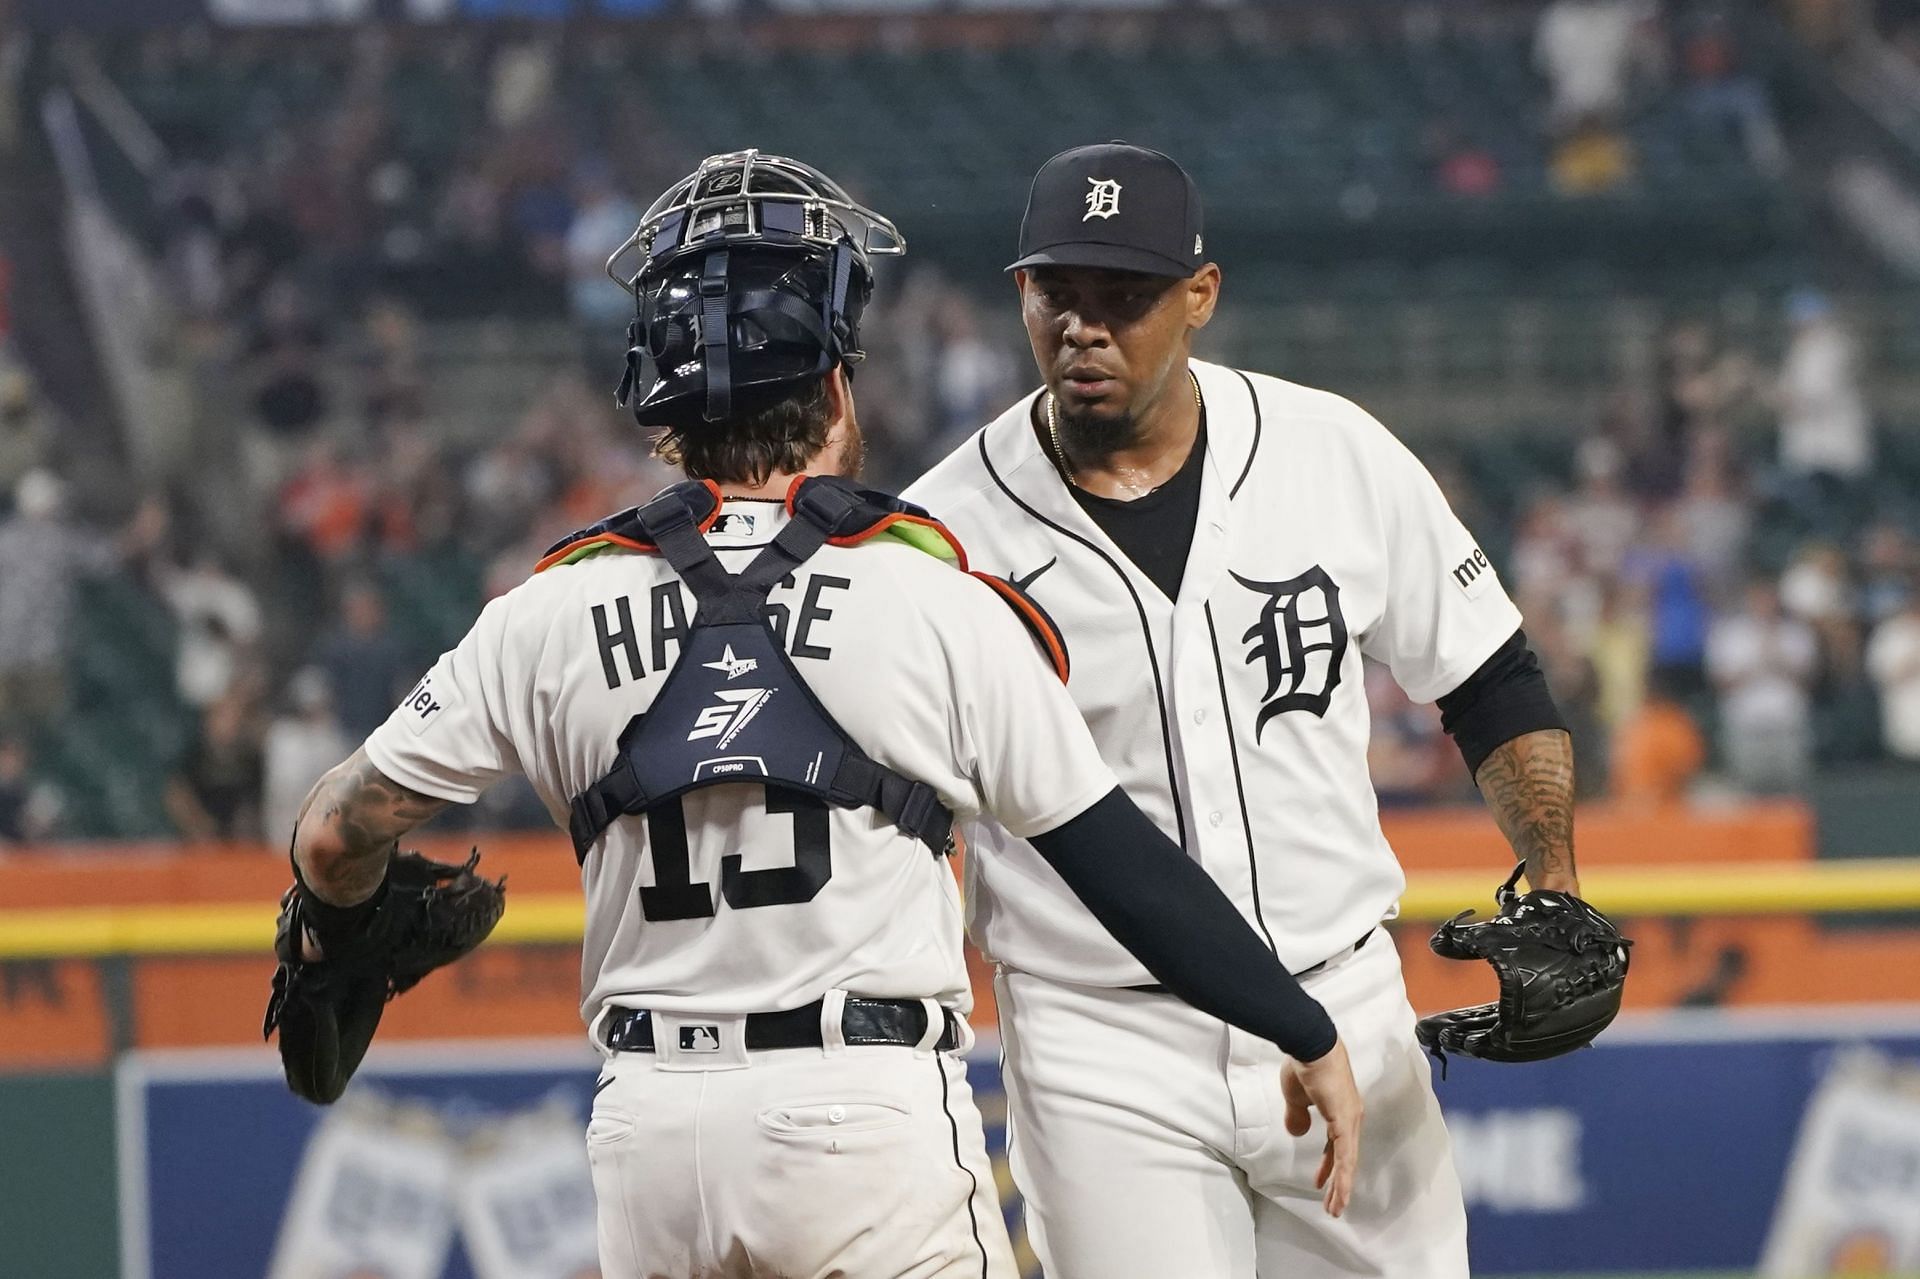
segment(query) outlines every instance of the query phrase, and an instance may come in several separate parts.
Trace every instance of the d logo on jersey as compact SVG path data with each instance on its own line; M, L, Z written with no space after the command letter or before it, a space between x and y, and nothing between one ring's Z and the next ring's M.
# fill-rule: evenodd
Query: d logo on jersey
M1267 683L1254 728L1257 742L1265 724L1277 714L1300 709L1324 718L1339 682L1349 634L1338 604L1339 587L1318 564L1298 576L1279 582L1258 581L1231 574L1238 583L1265 598L1257 622L1244 633L1241 640L1249 645L1245 660L1248 665L1263 662Z

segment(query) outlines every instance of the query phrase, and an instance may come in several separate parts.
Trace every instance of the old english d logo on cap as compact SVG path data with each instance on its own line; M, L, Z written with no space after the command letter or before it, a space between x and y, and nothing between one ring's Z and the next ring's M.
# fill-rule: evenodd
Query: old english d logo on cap
M1112 180L1089 177L1090 188L1086 196L1087 211L1082 220L1086 221L1095 218L1111 218L1119 212L1120 183Z

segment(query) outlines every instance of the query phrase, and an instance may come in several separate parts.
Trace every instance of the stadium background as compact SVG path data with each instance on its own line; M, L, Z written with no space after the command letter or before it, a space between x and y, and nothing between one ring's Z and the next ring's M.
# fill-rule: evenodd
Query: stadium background
M1088 0L1067 6L861 0L0 0L0 1236L2 1276L278 1276L273 1247L384 1265L389 1275L576 1276L578 1121L592 1064L574 1017L578 907L565 849L523 789L437 824L442 850L476 841L513 874L516 909L486 951L393 1008L358 1107L327 1122L284 1096L256 1036L283 836L303 792L557 535L653 491L666 477L613 405L625 301L599 270L649 197L709 151L755 145L813 161L902 225L912 252L884 273L858 389L878 481L900 485L1030 382L1003 264L1032 169L1060 146L1115 136L1167 149L1200 180L1227 291L1202 353L1353 396L1420 452L1503 572L1578 734L1587 887L1639 939L1629 1013L1594 1051L1533 1069L1456 1066L1443 1084L1472 1211L1476 1273L1880 1274L1920 1268L1920 592L1920 5L1858 1ZM1374 678L1373 770L1413 883L1396 934L1422 1011L1485 998L1485 974L1444 971L1422 946L1433 920L1485 901L1504 856L1434 715Z

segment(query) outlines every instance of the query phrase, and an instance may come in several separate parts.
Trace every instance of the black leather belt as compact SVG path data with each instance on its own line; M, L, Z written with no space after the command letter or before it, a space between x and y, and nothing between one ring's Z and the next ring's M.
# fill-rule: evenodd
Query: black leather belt
M841 1018L842 1039L850 1046L892 1045L913 1047L920 1043L928 1028L927 1007L916 1001L850 998L846 999ZM801 1008L780 1012L749 1014L745 1019L745 1046L748 1050L823 1047L821 1024L824 1001L816 1001ZM655 1052L653 1016L646 1010L620 1008L608 1015L602 1033L606 1047L617 1052ZM941 1052L957 1050L961 1037L956 1014L943 1007L944 1030L932 1048ZM701 1042L696 1033L703 1028L696 1017L678 1020L686 1048Z
M1371 929L1348 948L1334 956L1293 974L1297 979L1307 977L1323 971L1337 958L1345 958L1362 950L1378 930L1377 927ZM1126 987L1126 989L1148 993L1165 994L1172 993L1163 985L1155 983Z

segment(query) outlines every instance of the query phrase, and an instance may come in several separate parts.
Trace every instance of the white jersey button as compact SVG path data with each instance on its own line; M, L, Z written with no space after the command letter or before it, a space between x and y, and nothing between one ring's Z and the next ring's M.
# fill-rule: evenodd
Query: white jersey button
M1207 718L1207 712L1204 708L1194 711L1193 720L1196 724L1204 724Z
M836 1124L843 1122L846 1116L846 1112L843 1106L835 1105L829 1108L827 1116L830 1122Z
M1223 813L1219 811L1215 811L1209 814L1209 820L1212 826L1218 827L1222 824L1224 817Z

